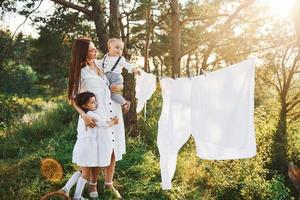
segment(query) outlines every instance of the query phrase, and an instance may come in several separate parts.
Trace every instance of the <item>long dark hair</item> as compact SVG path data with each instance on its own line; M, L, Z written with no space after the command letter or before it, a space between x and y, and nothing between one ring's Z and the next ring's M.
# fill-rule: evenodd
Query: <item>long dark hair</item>
M85 105L87 102L88 104L88 102L91 97L95 97L95 94L91 92L85 91L87 92L83 92L78 94L77 95L75 99L76 103L85 113L89 111L85 108L82 106Z
M78 93L79 86L80 80L81 69L86 66L88 51L91 40L90 38L82 37L77 39L76 40L73 45L72 50L72 55L70 65L69 76L69 80L68 99L70 100L74 99Z

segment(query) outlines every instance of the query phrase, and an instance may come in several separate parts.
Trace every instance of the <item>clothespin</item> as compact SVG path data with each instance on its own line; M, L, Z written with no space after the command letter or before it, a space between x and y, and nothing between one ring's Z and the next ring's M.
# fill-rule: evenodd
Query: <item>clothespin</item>
M174 76L174 79L177 79L178 77L178 75L176 73Z

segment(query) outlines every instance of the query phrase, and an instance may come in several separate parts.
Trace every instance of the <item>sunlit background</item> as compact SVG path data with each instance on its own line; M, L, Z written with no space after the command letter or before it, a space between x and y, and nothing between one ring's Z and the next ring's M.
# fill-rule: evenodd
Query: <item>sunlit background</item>
M261 0L262 3L267 5L269 7L270 13L276 17L289 17L291 15L294 2L294 0Z
M277 18L287 18L291 16L294 2L294 0L259 0L257 1L268 7L270 14ZM4 18L2 22L0 22L0 26L2 27L6 27L13 32L14 32L19 25L24 21L25 17L19 15L15 13L16 14L7 14ZM28 19L25 24L21 26L17 32L23 32L23 34L27 35L31 35L35 38L37 38L38 34L34 27L32 23L34 23L29 19ZM53 13L54 9L54 3L51 1L43 1L38 11L38 12L43 14L44 15ZM182 3L186 2L186 0L183 0ZM18 3L21 8L22 4ZM15 23L10 23L13 22Z

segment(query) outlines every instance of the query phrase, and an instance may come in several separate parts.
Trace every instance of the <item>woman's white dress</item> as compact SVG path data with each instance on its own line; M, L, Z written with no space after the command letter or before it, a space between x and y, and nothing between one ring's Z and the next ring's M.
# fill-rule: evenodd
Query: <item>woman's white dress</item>
M119 119L119 123L111 127L96 127L97 133L95 137L89 139L97 142L91 143L90 152L87 153L91 155L86 157L92 157L90 163L96 166L103 167L110 165L111 157L112 153L114 152L116 160L117 161L122 159L122 155L126 152L125 145L125 136L124 125L121 106L112 100L109 88L109 83L105 75L102 77L98 75L93 71L87 66L81 69L80 92L87 91L93 92L96 96L96 100L98 105L96 110L94 112L103 120L109 121L116 115ZM76 161L81 157L85 155L81 153L82 149L78 149L75 151L73 151L73 162L80 166L84 166ZM79 117L78 123L78 127L82 126L83 120ZM95 60L96 66L102 68L98 60Z

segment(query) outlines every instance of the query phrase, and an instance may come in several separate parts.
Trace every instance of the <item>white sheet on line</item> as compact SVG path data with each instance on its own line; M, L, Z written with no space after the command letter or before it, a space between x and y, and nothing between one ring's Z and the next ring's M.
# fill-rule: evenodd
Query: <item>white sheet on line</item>
M162 183L162 189L171 189L171 181L174 175L176 167L177 154L180 149L187 140L192 132L195 139L197 149L197 153L200 158L217 160L247 158L253 157L256 153L256 148L253 117L254 107L254 59L250 59L229 67L204 75L190 78L180 78L175 80L170 78L162 79L161 84L163 100L163 106L161 115L159 121L157 143L159 148Z

